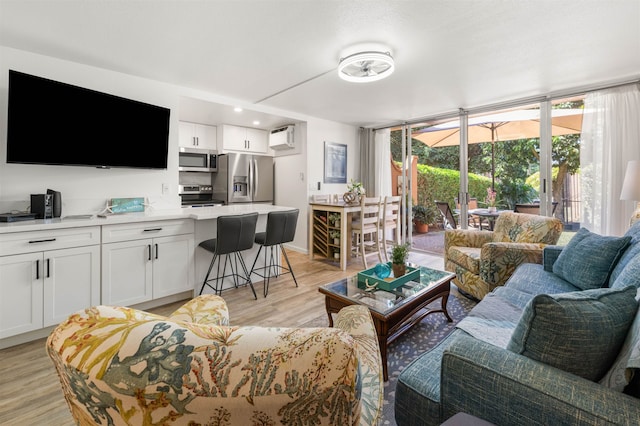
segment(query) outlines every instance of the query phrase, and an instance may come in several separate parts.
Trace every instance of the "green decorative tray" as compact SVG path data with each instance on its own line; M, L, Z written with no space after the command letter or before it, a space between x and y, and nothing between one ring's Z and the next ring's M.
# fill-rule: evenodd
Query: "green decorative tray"
M375 267L362 271L357 274L359 288L366 289L367 287L366 282L370 287L375 283L380 290L391 291L401 286L410 281L420 281L420 269L408 266L406 268L406 274L398 278L390 277L383 279L378 277L374 272ZM391 271L392 269L390 261L387 265Z

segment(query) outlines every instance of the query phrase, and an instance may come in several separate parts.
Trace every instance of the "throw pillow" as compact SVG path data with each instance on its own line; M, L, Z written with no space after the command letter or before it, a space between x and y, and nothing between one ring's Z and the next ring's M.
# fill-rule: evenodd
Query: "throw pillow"
M506 348L514 352L593 381L597 381L605 374L616 358L618 354L636 314L638 303L635 299L636 290L633 286L622 289L613 289L605 288L550 295L537 295L526 306Z
M599 288L607 285L609 276L615 265L631 240L629 236L622 237L602 236L593 233L582 227L569 242L559 255L552 269L554 273L575 286L583 290Z
M613 364L605 376L601 379L599 383L614 390L622 392L630 384L632 377L640 375L640 311L638 311L619 353Z

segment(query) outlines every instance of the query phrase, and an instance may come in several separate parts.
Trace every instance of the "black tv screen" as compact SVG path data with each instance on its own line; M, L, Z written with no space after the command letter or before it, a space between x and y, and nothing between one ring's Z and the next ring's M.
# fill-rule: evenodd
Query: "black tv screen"
M116 167L159 169L167 169L168 142L170 109L124 98L15 71L9 70L7 149L7 163L89 166L105 168Z

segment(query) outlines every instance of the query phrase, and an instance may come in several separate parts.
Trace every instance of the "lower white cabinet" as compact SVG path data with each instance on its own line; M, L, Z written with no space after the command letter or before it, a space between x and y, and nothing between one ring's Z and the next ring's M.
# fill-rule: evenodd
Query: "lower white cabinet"
M21 232L0 233L0 339L14 340L23 338L21 334L38 331L66 320L73 313L98 304L128 306L194 290L194 224L192 218L168 220Z
M0 339L36 330L59 323L74 312L100 303L100 236L99 227L14 233L0 235Z
M103 226L102 235L102 304L124 306L136 304L186 291L193 291L194 259L194 226L191 220L164 221L113 225Z

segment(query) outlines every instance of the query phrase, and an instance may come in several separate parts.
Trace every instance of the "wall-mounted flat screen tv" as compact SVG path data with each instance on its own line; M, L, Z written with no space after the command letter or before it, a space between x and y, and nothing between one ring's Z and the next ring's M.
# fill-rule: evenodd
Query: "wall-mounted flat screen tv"
M118 167L156 169L167 169L167 161L170 109L112 95L16 71L9 69L7 140L7 163L88 166L104 168Z

